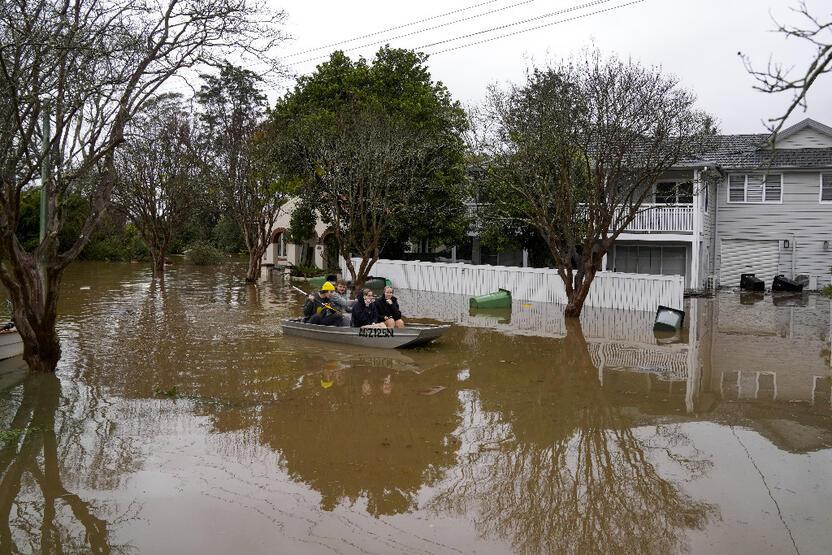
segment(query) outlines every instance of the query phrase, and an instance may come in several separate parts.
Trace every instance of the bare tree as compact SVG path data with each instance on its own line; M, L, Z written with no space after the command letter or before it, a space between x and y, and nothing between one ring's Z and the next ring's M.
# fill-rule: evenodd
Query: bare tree
M23 355L31 370L53 371L62 353L55 326L61 272L81 253L110 203L115 180L115 151L124 138L125 128L140 108L168 80L199 64L210 63L232 51L262 54L282 38L277 28L284 14L264 12L259 0L164 0L155 3L142 0L37 0L0 3L0 93L4 100L0 108L0 279L14 301L14 316L25 345ZM48 208L41 242L28 252L16 237L23 189L43 185ZM71 192L82 192L92 208L75 243L63 252L59 252L58 235L63 226L62 204Z
M270 242L272 229L283 207L289 199L292 183L283 179L276 166L269 158L269 145L259 137L265 114L266 97L258 88L259 77L252 72L225 62L217 75L202 75L205 83L196 97L203 108L201 115L203 138L210 154L206 159L206 168L222 193L224 203L242 230L249 255L246 282L256 282L259 278L261 260Z
M307 151L309 163L307 175L309 183L306 193L325 221L331 225L338 244L340 254L345 260L355 288L360 288L368 278L394 223L399 225L422 191L427 168L442 163L442 151L427 135L382 110L361 109L342 114L332 133L320 133L313 129L306 129L299 147ZM357 269L350 257L354 254L362 259Z
M769 127L773 134L772 143L792 113L799 107L807 109L807 93L820 76L832 72L832 10L824 17L812 14L805 1L801 0L792 11L801 18L802 24L792 25L780 23L775 20L775 31L787 38L793 38L808 43L815 51L807 67L796 76L791 75L792 68L787 68L770 58L765 69L759 70L754 69L749 57L739 52L747 70L756 80L755 89L767 93L775 93L792 92L792 98L785 111L780 116L768 119Z
M198 193L199 164L190 116L182 108L180 95L167 94L149 100L145 108L128 128L125 144L117 151L116 164L118 179L114 194L116 206L125 212L138 229L151 254L154 276L163 276L165 260L173 232L185 221Z
M590 52L583 60L530 71L525 84L503 91L492 87L489 105L497 124L495 146L491 159L487 198L493 218L533 227L545 241L565 286L568 303L565 310L567 317L579 317L601 261L619 235L634 220L657 178L687 156L697 153L712 123L709 117L694 109L694 95L680 88L676 79L629 61L602 58L597 52Z

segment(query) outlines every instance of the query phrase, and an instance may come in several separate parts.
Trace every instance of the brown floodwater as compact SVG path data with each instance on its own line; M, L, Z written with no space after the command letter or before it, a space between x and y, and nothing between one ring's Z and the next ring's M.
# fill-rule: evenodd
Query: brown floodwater
M832 372L830 360L830 301L814 296L751 298L728 292L689 303L684 331L676 337L654 337L651 314L587 310L580 325L565 323L557 306L516 303L512 311L469 314L464 298L420 292L397 292L406 315L457 322L448 335L430 347L408 351L374 351L281 336L279 320L301 312L302 298L277 279L246 287L241 268L172 267L163 283L153 283L145 265L83 263L71 267L64 282L59 322L64 356L55 376L27 376L13 369L20 361L3 361L0 390L0 552L255 553L674 553L828 553L832 542Z

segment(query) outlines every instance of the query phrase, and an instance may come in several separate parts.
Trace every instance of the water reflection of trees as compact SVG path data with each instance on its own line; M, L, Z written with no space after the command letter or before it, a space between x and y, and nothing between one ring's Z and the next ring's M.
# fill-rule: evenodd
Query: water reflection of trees
M12 408L3 416L3 429L20 434L9 433L0 449L0 544L5 552L83 552L106 553L112 549L108 532L110 525L127 518L133 507L119 512L113 507L86 500L71 490L115 488L124 472L135 470L133 453L128 444L116 439L111 421L94 417L78 420L77 409L93 415L102 412L89 406L89 397L72 388L70 399L63 395L60 380L54 375L34 375L26 378L23 385L1 394L4 404Z
M419 391L437 385L428 374L398 373L377 367L339 365L319 358L320 371L306 375L292 392L278 403L264 406L261 412L261 440L280 453L284 468L294 479L304 482L321 494L321 508L331 510L341 503L366 502L366 511L375 516L401 513L415 508L417 494L423 486L437 483L444 474L444 470L455 462L457 445L451 434L458 424L458 401L454 391L446 390L434 395L419 395ZM305 361L304 366L312 366L315 362Z
M677 484L661 475L654 460L663 454L668 464L678 464L687 477L704 472L710 464L695 454L679 454L687 440L675 426L657 426L649 437L646 429L637 429L624 408L615 405L600 384L578 323L570 323L567 337L540 356L539 379L524 387L509 383L512 372L491 372L477 385L478 395L471 394L462 430L463 454L445 489L431 501L431 509L473 515L480 534L508 539L518 552L676 552L684 549L684 530L703 528L715 508L686 496ZM523 372L526 380L534 376L535 368Z

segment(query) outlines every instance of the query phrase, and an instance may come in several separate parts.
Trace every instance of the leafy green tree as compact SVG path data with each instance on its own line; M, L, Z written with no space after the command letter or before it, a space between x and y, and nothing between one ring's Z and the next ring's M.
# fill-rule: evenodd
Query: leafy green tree
M266 97L259 89L261 79L254 73L226 62L217 75L202 75L205 83L197 94L197 99L202 109L200 119L202 123L203 141L207 147L206 164L207 178L214 181L222 196L223 203L242 231L249 257L246 281L253 282L259 278L260 262L270 242L271 230L289 196L293 183L284 179L269 156L264 142L257 137L265 114Z
M465 204L468 195L463 177L465 146L461 136L466 127L465 113L441 82L434 82L426 66L427 55L408 50L383 47L370 62L363 58L353 61L342 52L336 52L312 74L300 77L294 89L279 99L271 115L267 133L275 157L288 169L304 179L303 195L334 229L342 256L349 258L352 253L362 256L362 266L354 272L353 278L359 286L386 244L408 239L415 242L428 239L436 243L455 243L463 237L467 222ZM373 200L352 186L374 191Z

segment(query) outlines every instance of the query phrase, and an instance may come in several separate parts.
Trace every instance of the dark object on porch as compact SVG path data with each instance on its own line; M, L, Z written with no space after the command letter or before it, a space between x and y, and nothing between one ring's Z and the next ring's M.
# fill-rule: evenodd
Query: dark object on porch
M808 306L808 294L804 294L799 292L777 292L772 294L772 301L775 306L783 307L794 306L803 307Z
M774 278L772 286L772 291L799 292L803 292L803 285L793 280L786 278L782 275L779 275Z
M659 305L656 316L653 331L666 332L675 332L681 330L683 324L685 313L684 311L660 305Z
M745 291L740 293L740 304L745 305L752 305L757 303L765 298L765 293L758 291Z
M744 290L752 291L765 292L765 283L760 279L755 277L755 274L741 274L740 288Z
M496 292L470 298L469 303L471 309L482 309L511 308L512 301L511 292L505 289L500 289Z

